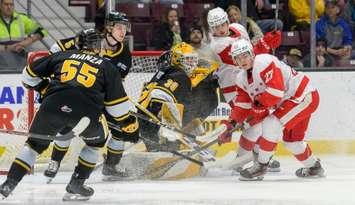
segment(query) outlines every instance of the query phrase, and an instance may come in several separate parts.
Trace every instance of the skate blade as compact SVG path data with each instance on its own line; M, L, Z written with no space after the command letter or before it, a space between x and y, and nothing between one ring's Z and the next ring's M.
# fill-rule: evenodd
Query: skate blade
M282 170L279 168L267 168L267 172L279 172Z
M107 181L105 182L112 181L127 181L134 180L129 177L125 177L111 176L103 176L102 179L102 181Z
M91 196L83 196L79 194L75 194L69 193L68 192L63 196L62 200L65 201L85 201L89 200Z
M248 178L241 176L239 178L240 181L262 181L264 178L264 176L260 176L251 178Z
M47 178L46 184L50 184L54 178L48 177Z
M323 173L321 174L310 176L297 176L298 178L307 179L315 179L324 178L327 176Z

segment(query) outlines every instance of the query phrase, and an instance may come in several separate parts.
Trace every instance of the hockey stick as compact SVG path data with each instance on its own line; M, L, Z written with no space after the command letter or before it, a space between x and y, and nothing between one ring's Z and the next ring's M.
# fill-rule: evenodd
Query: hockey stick
M21 131L9 130L0 129L0 133L12 134L16 135L29 137L32 138L47 140L51 140L66 141L75 137L75 136L79 136L79 134L83 132L88 126L90 122L90 119L87 117L83 117L73 129L67 133L62 135L48 135L32 133L25 132Z
M197 164L201 166L203 166L203 162L200 161L192 158L188 156L178 152L175 150L171 151L168 151L173 154L181 157L192 162ZM113 129L120 131L121 131L120 127L113 123L109 122L107 122L110 128ZM150 143L161 145L160 143L155 141L148 138L142 137L144 136L139 136L139 138L140 138L147 141L152 142Z

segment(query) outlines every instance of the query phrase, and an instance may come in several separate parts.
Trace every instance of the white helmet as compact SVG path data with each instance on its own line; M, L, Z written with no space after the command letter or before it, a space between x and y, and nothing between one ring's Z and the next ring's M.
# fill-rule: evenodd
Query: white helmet
M240 38L238 39L232 43L231 50L231 55L234 60L235 58L235 57L239 55L247 52L252 56L254 56L253 47L251 43L247 40L243 38Z
M207 21L210 28L212 28L221 25L226 22L230 23L229 22L228 16L227 14L222 8L218 7L213 9L212 9L208 12Z

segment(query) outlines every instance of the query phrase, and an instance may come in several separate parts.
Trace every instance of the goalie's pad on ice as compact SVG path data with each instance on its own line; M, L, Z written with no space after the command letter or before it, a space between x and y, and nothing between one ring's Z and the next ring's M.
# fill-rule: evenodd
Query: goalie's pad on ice
M203 176L205 172L204 168L198 165L187 160L181 160L181 158L173 155L173 154L165 152L133 152L125 154L122 160L118 166L118 168L124 168L126 169L130 179L166 179L164 180L172 179L170 180L189 178L196 176Z

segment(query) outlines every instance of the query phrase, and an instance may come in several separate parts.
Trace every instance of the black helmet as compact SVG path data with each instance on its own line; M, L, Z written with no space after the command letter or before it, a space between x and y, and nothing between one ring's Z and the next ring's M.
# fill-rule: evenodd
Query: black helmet
M86 29L77 34L76 39L77 45L79 49L100 49L101 47L101 45L102 35L96 32L95 29L91 28L90 29Z
M119 23L125 25L126 25L127 31L130 32L131 26L127 17L125 13L121 12L114 11L110 11L107 16L106 19L106 25L109 26L113 26L117 23Z

